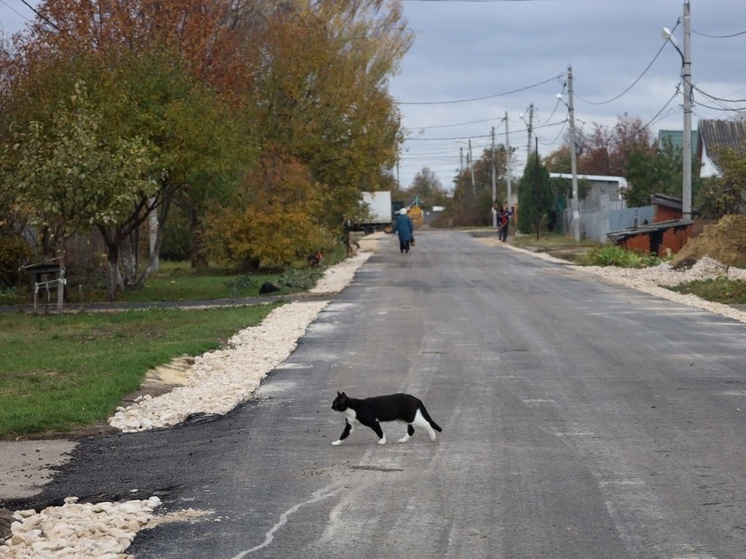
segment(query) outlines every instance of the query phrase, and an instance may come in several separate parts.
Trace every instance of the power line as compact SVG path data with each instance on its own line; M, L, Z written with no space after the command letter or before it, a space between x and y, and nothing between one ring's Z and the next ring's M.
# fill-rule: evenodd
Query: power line
M633 82L629 87L616 96L608 100L601 102L595 102L587 100L576 94L575 95L576 98L588 104L595 105L601 105L608 104L619 99L627 93L642 79L662 53L667 41L666 38L660 48L651 61L639 76ZM680 23L678 21L671 31L672 33Z
M739 32L731 34L725 35L713 35L700 32L692 29L692 33L705 37L709 38L718 39L724 39L731 38L739 36L746 34L746 31Z
M532 85L501 93L476 98L445 101L411 102L398 102L398 105L425 105L448 104L453 104L471 102L485 100L517 93L531 89L561 78L564 74L560 74L541 82ZM525 0L507 0L510 1L527 1Z
M0 4L1 3L14 12L20 16L28 21L32 21L24 14L23 14L16 9L12 6L8 4L5 0L0 0Z
M680 88L680 84L677 85L675 92L662 108L642 127L642 130L646 129L651 126L656 119L662 114L674 99L678 96Z
M474 124L503 120L501 116L496 118L492 118L479 120L460 123L440 125L424 126L412 126L406 127L415 130L424 130L442 128L455 127Z
M707 93L696 86L692 85L693 89L697 90L700 93L713 100L718 101L725 103L746 103L746 99L726 99L714 96Z
M40 13L36 8L27 2L27 0L21 0L25 5L35 13L38 17L46 22L51 26L58 31L62 30L54 23L45 16Z
M460 136L458 137L448 137L426 138L408 138L407 141L447 141L460 140L464 138ZM562 121L533 126L533 129L557 126L563 124L566 120L566 119ZM491 132L490 134L478 135L470 135L470 139L491 138ZM511 135L519 133L526 132L528 128L521 130L510 130Z

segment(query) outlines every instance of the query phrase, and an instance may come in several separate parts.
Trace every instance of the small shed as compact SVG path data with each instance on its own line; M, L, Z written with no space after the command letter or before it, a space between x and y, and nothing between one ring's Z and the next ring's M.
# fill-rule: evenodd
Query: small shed
M622 230L609 232L606 236L617 245L628 250L656 254L661 257L665 257L669 251L674 254L678 252L689 241L693 221L680 219L678 220L663 221Z
M666 256L668 251L674 254L686 245L691 235L693 222L691 219L683 219L682 199L660 194L655 194L650 197L654 210L653 223L647 223L637 224L633 227L609 232L606 237L624 249L656 254L661 257Z

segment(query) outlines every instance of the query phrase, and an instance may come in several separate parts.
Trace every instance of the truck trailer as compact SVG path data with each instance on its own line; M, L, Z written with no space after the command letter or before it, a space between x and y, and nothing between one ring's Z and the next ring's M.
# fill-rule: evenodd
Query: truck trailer
M379 191L375 192L362 192L362 201L366 208L368 213L368 217L355 224L354 228L365 232L366 234L370 234L376 231L390 231L392 227L392 200L390 191Z

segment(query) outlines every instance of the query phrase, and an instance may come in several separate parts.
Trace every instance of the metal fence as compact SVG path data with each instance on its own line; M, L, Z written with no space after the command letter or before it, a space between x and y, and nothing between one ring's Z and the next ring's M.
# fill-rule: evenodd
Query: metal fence
M635 208L624 208L622 201L609 201L608 196L603 195L600 200L600 207L586 208L582 200L580 207L580 234L582 239L590 239L604 244L607 240L607 233L638 226L653 222L654 212L654 206L647 206ZM572 213L570 209L566 209L563 213L563 221L566 231L572 231L571 222Z

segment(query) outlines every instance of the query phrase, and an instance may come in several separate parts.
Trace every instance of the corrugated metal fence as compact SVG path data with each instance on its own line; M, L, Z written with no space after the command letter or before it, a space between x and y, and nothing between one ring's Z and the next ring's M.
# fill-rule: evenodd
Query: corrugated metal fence
M601 199L600 207L594 208L585 208L582 202L580 209L580 233L582 239L590 239L600 243L607 242L607 233L653 222L654 212L654 206L647 206L635 208L622 208L622 201L610 202L607 196L603 195ZM571 209L566 209L563 213L563 222L567 231L572 231L571 222Z

